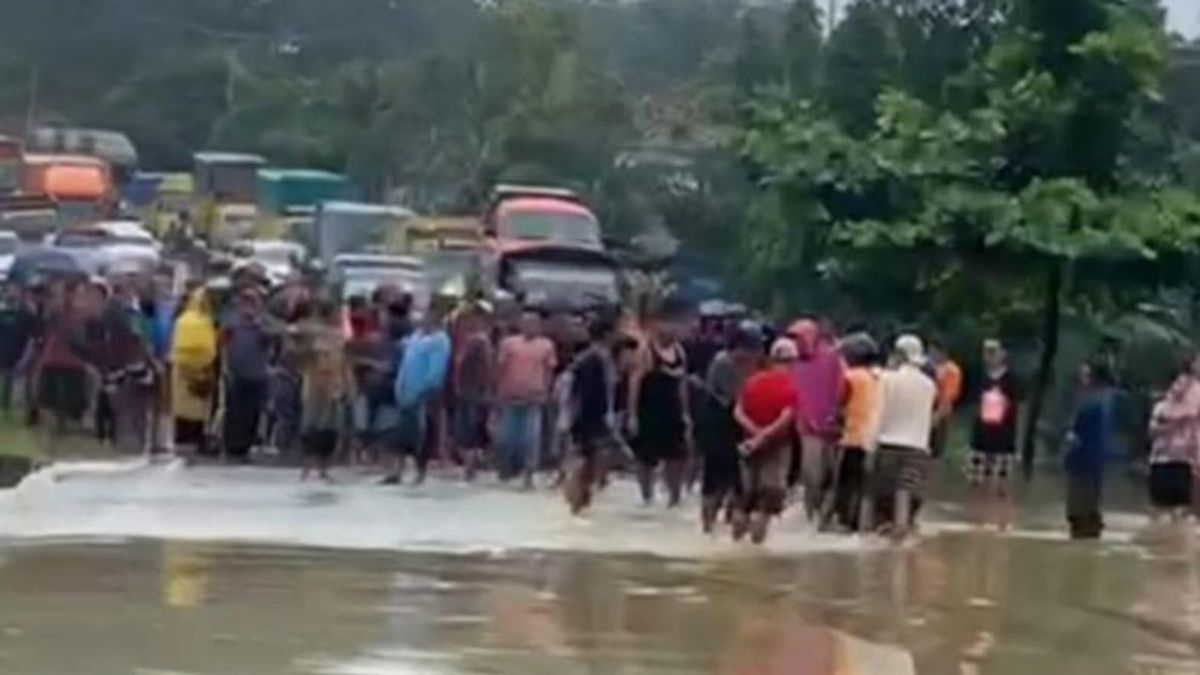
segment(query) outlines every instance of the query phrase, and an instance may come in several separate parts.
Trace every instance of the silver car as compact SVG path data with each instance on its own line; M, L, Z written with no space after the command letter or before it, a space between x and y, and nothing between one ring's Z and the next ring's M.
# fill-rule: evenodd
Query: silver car
M161 262L161 247L151 234L138 223L131 221L109 221L65 230L54 236L52 245L72 254L85 272L95 275L105 275L113 273L150 273L157 269Z

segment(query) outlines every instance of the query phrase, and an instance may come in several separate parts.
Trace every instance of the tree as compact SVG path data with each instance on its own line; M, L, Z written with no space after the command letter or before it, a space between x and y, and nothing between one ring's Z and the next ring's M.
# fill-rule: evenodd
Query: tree
M762 104L740 142L744 156L760 169L766 189L760 201L786 217L757 222L751 260L758 268L809 262L830 277L847 268L861 271L863 262L891 258L893 268L910 263L910 292L893 285L888 294L911 306L956 287L972 293L1000 291L1005 305L1038 313L1040 354L1023 453L1025 468L1031 470L1040 411L1055 367L1064 301L1106 287L1116 269L1134 269L1121 280L1146 280L1135 275L1140 263L1173 253L1194 254L1200 241L1200 206L1194 194L1173 183L1170 172L1131 171L1124 159L1133 138L1131 122L1157 99L1167 55L1165 33L1143 6L1111 0L1065 0L1053 3L1021 0L1007 11L1000 36L979 73L985 85L974 96L983 103L956 113L892 88L877 99L875 120L864 134L853 115L843 124L812 103L774 100ZM878 267L883 283L895 283L897 276Z

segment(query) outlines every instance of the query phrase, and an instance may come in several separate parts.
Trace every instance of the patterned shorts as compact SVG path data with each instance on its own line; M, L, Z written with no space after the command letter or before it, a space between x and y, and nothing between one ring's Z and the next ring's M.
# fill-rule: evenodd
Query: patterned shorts
M978 486L1007 483L1015 474L1016 454L994 454L975 451L971 453L967 474L968 481L973 486Z

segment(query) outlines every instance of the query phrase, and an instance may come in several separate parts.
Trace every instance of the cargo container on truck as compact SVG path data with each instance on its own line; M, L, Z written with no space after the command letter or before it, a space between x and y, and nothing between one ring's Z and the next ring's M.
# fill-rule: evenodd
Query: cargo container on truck
M196 232L214 246L228 246L253 234L257 217L257 172L267 163L261 156L251 154L205 151L193 155L193 181L194 193L191 215Z

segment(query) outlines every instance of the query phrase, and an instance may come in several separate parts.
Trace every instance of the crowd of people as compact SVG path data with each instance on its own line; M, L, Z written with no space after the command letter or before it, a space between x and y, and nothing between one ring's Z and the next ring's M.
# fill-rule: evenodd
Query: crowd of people
M956 408L966 401L972 416L967 474L983 519L1011 524L1019 409L1025 393L998 339L982 344L980 373L970 379L941 346L908 333L880 342L863 330L838 334L828 322L802 318L781 331L743 319L697 318L686 304L667 300L650 316L633 319L608 311L546 314L517 306L494 306L480 298L436 298L419 312L405 292L386 287L341 306L299 278L271 291L251 269L223 289L173 281L169 276L119 275L105 279L47 279L8 288L0 318L0 402L11 411L15 392L24 391L26 419L51 440L90 423L99 439L132 453L172 452L203 460L301 463L303 479L326 479L337 460L385 468L385 484L424 481L430 462L459 471L468 482L485 469L530 490L540 471L562 489L572 513L585 511L619 469L635 474L642 499L651 505L661 484L670 507L699 482L702 528L710 533L727 524L733 538L763 542L773 519L792 504L824 531L911 534L946 445ZM1099 360L1081 370L1081 394L1065 457L1068 519L1073 537L1098 537L1104 465L1114 442L1112 370ZM1192 361L1153 412L1150 486L1154 504L1174 518L1190 511L1200 432L1200 363Z

